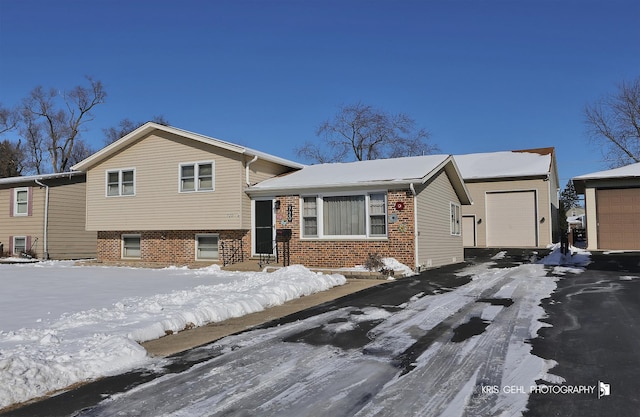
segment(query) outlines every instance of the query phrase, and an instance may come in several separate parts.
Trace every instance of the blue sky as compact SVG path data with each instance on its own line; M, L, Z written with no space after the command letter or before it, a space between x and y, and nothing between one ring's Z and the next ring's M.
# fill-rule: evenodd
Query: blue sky
M162 114L173 126L247 146L296 161L295 147L317 139L315 132L320 123L334 115L340 105L362 102L392 113L404 112L432 133L432 139L444 153L458 154L556 146L562 188L570 177L608 168L598 148L588 144L585 133L583 106L614 90L620 82L640 76L640 3L636 0L588 0L364 1L222 0L218 1L32 0L0 0L0 103L13 107L37 85L64 90L85 82L85 74L102 81L108 93L107 102L95 109L96 118L82 135L96 149L103 146L103 128L114 126L124 118L143 121Z

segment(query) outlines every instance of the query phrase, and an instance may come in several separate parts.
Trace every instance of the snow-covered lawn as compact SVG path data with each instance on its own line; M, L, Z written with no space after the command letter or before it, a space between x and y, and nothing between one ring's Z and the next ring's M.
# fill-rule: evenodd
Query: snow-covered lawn
M135 268L74 266L72 262L43 262L34 264L0 264L0 409L13 403L25 401L85 380L118 373L152 361L138 343L191 327L252 313L299 297L328 289L347 282L342 275L317 274L301 266L293 266L271 273L245 273L221 271L217 266L202 269L170 268L159 270Z

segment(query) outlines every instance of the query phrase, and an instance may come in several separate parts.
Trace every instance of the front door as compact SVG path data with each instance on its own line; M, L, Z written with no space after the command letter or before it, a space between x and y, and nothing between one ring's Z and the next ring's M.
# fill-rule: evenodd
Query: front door
M273 200L255 200L255 231L255 254L273 254Z

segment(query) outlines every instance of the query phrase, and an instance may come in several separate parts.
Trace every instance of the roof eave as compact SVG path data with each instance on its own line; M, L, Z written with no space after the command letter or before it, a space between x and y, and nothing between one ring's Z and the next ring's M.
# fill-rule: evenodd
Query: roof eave
M302 168L304 165L268 154L218 139L202 135L181 129L152 122L148 122L135 130L71 167L72 170L79 171L85 171L101 161L107 158L130 143L135 141L152 132L158 130L184 137L203 143L214 146L240 154L245 154L251 156L257 156L262 159L293 168Z

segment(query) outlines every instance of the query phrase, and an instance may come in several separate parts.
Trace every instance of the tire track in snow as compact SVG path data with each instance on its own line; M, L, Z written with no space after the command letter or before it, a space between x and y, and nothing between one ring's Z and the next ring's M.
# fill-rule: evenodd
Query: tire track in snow
M502 387L504 383L532 384L536 379L524 381L518 378L513 369L505 369L505 363L516 359L524 360L529 357L530 347L524 342L532 336L532 330L538 327L531 322L537 320L540 312L535 310L540 302L539 291L531 291L532 280L537 281L534 286L550 279L546 277L542 266L526 266L535 277L522 280L522 266L507 274L490 288L483 292L479 298L485 298L499 293L501 288L515 283L512 296L515 304L500 309L484 332L461 343L451 343L452 331L448 330L434 340L432 346L415 360L414 369L390 382L357 416L394 416L401 410L403 415L493 415L503 413L516 414L526 406L527 395L511 394L506 399L504 394L483 394L477 389L481 385ZM486 305L471 303L447 320L446 328L451 329L454 323L466 320L472 316L481 316ZM540 358L535 374L546 372ZM515 366L508 362L507 367Z

